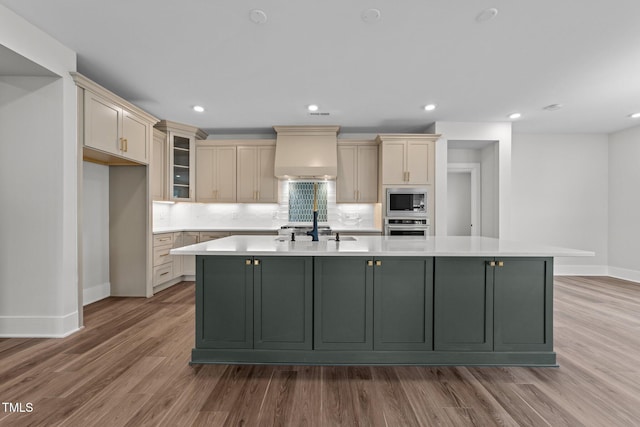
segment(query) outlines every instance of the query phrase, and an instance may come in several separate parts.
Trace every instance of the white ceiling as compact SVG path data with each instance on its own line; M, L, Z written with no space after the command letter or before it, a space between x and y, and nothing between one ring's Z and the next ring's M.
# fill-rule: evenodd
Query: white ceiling
M170 1L148 0L0 0L5 5L78 53L78 71L158 117L199 126L211 133L260 133L274 125L340 124L343 132L421 132L433 121L506 121L508 113L519 111L524 117L514 122L514 132L606 133L637 125L628 115L640 111L640 0L492 0L404 0L395 2L379 0L192 0ZM475 16L490 7L499 9L494 20L478 23ZM365 23L361 14L372 7L381 10L381 20ZM252 9L263 9L268 22L258 25L249 20ZM310 116L304 107L315 102L327 116ZM556 103L564 104L559 111L543 111L544 106ZM430 102L439 106L431 113L420 109ZM199 115L190 109L198 103L207 109Z

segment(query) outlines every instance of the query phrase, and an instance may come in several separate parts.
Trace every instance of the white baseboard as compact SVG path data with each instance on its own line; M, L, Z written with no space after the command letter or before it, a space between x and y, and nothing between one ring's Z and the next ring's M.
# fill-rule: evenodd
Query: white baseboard
M609 275L609 267L605 265L554 265L554 275L567 276L605 276Z
M108 282L83 289L83 306L85 306L92 303L108 297L110 296L110 283Z
M74 312L63 316L0 316L0 338L15 338L19 337L38 338L63 338L79 330L79 325L78 312Z
M625 280L636 282L640 284L640 271L633 270L609 266L609 276Z

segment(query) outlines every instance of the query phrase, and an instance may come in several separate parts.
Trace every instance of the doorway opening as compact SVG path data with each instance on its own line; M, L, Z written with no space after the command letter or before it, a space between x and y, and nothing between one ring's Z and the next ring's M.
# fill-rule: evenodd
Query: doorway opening
M480 163L448 163L447 188L447 235L452 236L477 236L481 235L481 215L480 202L481 198L480 177Z

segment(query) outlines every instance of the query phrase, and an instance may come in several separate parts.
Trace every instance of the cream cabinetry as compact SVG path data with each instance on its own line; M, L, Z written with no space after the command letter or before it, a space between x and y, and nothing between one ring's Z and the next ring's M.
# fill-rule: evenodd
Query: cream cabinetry
M167 178L168 164L167 160L168 158L166 134L154 128L153 133L151 156L151 160L149 165L150 187L151 200L163 201L168 199L168 183Z
M161 234L153 235L153 286L155 287L163 283L174 279L173 264L173 259L169 252L174 247L174 233L165 233Z
M92 148L130 160L144 164L148 163L149 157L149 144L151 129L151 124L142 118L127 110L117 103L89 91L85 89L84 100L84 142L85 146Z
M196 179L197 183L196 194L196 201L201 202L236 202L236 146L220 146L204 145L196 147Z
M338 172L336 182L336 203L377 203L378 199L378 145L363 145L347 144L338 146Z
M126 164L148 164L150 159L150 149L153 125L157 122L157 119L125 100L78 73L71 73L79 89L78 99L79 129L78 135L82 139L84 160L113 165Z
M187 256L181 256L182 262L182 266L183 270L182 272L184 276L195 276L195 255L189 255ZM182 246L187 246L198 243L200 242L199 237L200 232L182 232Z
M180 256L172 256L173 270L173 278L177 278L183 276L183 258ZM173 248L179 248L184 246L183 239L183 232L173 232Z
M275 155L275 146L237 146L237 202L246 202L253 203L258 202L277 203L277 180L274 175Z
M189 125L163 120L156 125L156 129L165 133L166 137L166 143L168 155L165 164L168 164L168 180L167 191L169 199L177 201L194 201L196 197L195 189L196 185L196 161L195 144L197 140L206 138L207 134L198 128Z
M435 135L408 134L378 135L378 140L381 144L381 165L382 185L428 185L433 183L435 175L434 169L435 165L435 142L439 136Z

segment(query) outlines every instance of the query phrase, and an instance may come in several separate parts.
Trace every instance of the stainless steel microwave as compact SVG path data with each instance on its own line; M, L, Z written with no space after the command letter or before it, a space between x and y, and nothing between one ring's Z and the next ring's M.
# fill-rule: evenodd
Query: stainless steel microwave
M386 188L386 217L393 218L401 218L405 217L416 218L423 218L427 216L427 207L428 193L426 188Z

